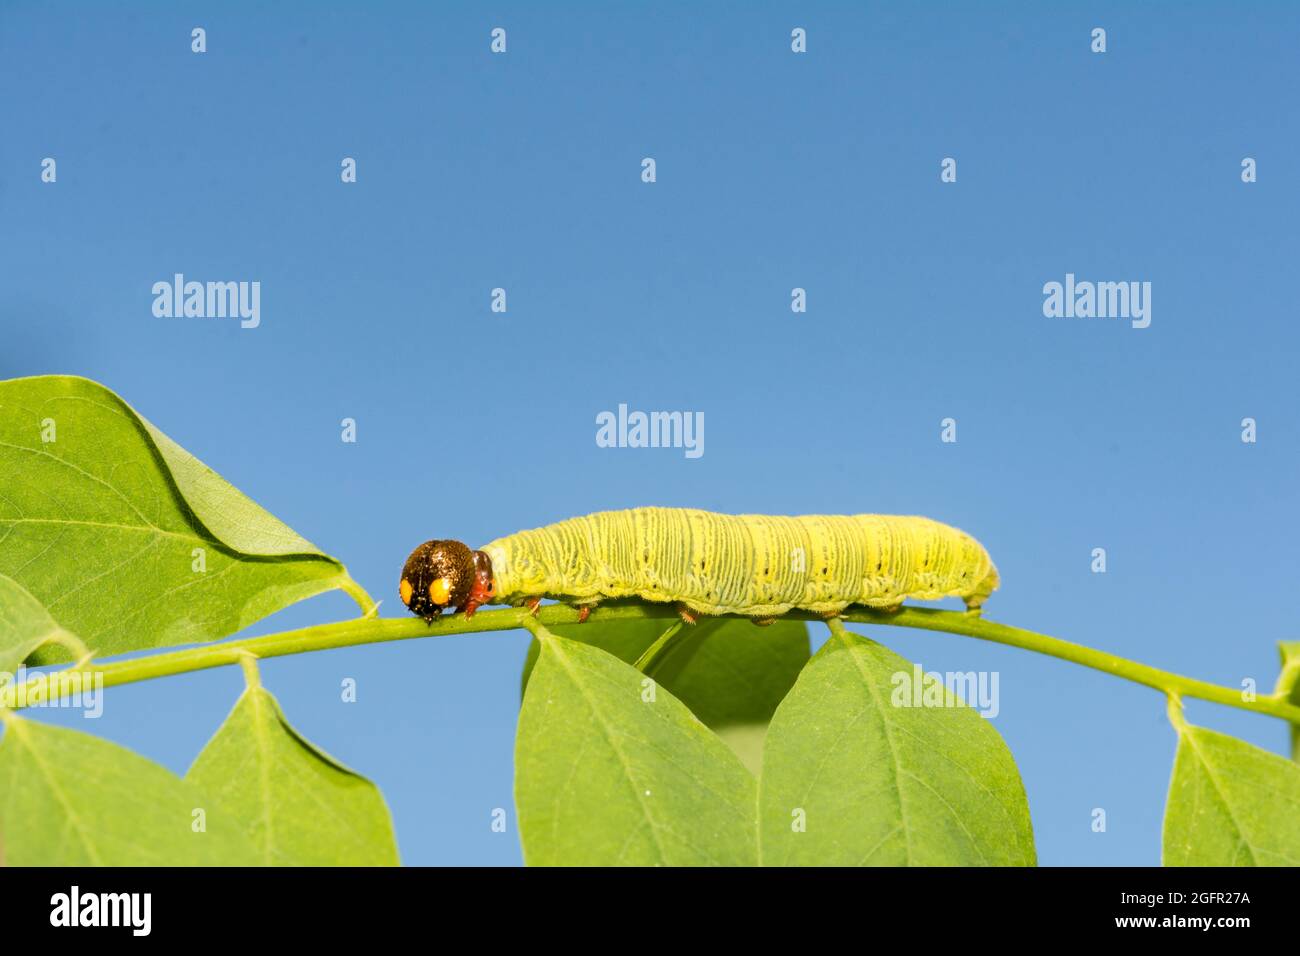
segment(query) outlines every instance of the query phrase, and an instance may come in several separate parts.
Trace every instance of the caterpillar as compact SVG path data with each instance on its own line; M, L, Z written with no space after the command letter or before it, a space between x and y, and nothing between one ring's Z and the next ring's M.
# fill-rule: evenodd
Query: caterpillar
M580 609L580 621L602 600L624 598L674 603L684 619L693 623L696 615L738 614L764 624L794 608L833 617L852 604L893 610L906 598L929 600L957 596L975 613L999 583L998 573L985 548L967 533L925 517L864 514L849 516L804 516L726 515L693 509L650 507L594 513L500 538L475 551L458 541L433 539L417 547L406 560L399 586L401 600L412 612L431 621L450 605L468 616L485 603L526 605L535 611L542 597L562 600Z

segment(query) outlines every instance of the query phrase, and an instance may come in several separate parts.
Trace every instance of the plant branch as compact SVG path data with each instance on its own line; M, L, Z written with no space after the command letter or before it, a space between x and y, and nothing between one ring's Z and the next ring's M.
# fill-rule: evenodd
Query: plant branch
M428 625L420 619L366 617L263 636L206 645L110 663L86 661L64 672L102 677L105 687L235 664L246 654L262 659L328 649L411 639L531 628L526 607L481 611L468 620L462 615L445 616ZM1196 698L1275 717L1300 725L1300 706L1278 693L1245 700L1241 690L1185 677L1078 644L963 613L928 608L906 607L894 613L855 607L842 614L842 620L856 623L914 628L958 634L1044 654L1107 673L1182 698ZM617 621L677 618L674 606L636 603L611 603L592 610L587 627ZM67 682L50 681L40 674L19 687L5 689L3 696L25 707L67 693ZM578 611L560 603L542 607L534 622L543 627L578 623ZM820 616L792 611L787 618L818 621Z

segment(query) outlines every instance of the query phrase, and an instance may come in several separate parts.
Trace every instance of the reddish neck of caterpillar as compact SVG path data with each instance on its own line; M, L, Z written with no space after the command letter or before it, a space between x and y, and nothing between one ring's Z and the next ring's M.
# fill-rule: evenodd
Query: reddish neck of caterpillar
M474 578L469 596L463 608L466 618L472 617L477 608L485 604L491 603L495 595L495 586L490 558L486 553L477 549L473 552L474 566Z

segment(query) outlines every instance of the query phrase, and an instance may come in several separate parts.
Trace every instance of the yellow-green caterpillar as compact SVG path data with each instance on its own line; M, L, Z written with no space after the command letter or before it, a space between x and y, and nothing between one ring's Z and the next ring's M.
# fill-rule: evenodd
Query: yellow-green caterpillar
M399 591L407 607L430 620L449 605L470 613L486 602L534 606L543 597L558 599L587 610L606 599L631 598L676 603L685 616L735 614L766 620L796 609L832 616L853 605L892 609L908 598L928 600L957 596L975 611L999 584L998 573L983 545L962 531L924 517L864 514L849 516L803 516L727 515L682 508L640 508L596 513L499 538L475 552L455 541L430 541L413 551L405 566Z

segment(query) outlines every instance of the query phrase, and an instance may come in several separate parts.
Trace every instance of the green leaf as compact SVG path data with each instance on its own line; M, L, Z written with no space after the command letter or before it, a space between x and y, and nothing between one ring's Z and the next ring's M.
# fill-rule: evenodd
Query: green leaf
M1186 723L1171 703L1171 718L1179 737L1166 808L1163 832L1163 865L1170 866L1300 866L1300 765L1230 736Z
M399 859L390 816L380 791L371 781L350 770L301 737L286 720L275 698L258 684L247 687L226 720L195 761L185 779L207 792L228 817L240 821L261 862L270 865L333 865L366 866L398 865Z
M254 865L258 859L235 821L215 811L205 795L164 768L120 746L80 732L42 724L5 713L5 733L0 746L0 854L9 866L86 865L126 866L173 865ZM196 832L196 810L203 810L203 828Z
M71 640L71 636L52 619L41 604L16 582L0 573L0 687L7 681L3 675L13 675L25 659L40 647L48 643Z
M736 756L677 699L639 672L604 651L562 637L546 635L525 694L516 742L516 801L525 862L530 865L753 865L755 856L755 781Z
M895 674L913 675L913 664L865 637L841 630L814 657L772 719L765 743L759 794L760 862L764 865L1034 865L1035 855L1028 806L1016 765L1000 736L989 722L945 690L945 706L894 706Z
M654 679L687 706L702 722L714 729L736 724L765 724L792 686L811 655L807 627L801 621L780 621L762 628L740 619L706 619L685 632L653 671ZM551 628L559 636L599 647L631 665L673 622L665 620L635 620L629 621L564 625ZM524 667L523 684L525 690L538 653L538 641L532 641Z
M684 632L651 671L655 681L679 699L735 752L756 777L761 765L762 740L770 717L793 685L810 656L809 634L804 622L782 620L762 628L740 619L706 618ZM673 622L661 619L553 626L552 632L578 642L595 645L632 665ZM538 653L539 643L531 641L523 672L521 693L525 690Z
M635 619L626 621L598 622L549 626L553 634L576 642L597 646L628 664L632 664L673 622L662 619ZM541 644L534 638L529 645L522 673L520 689L521 701L525 694L539 655Z
M92 381L73 377L51 376L0 381L0 472L7 476L0 502L0 571L24 586L47 611L101 654L218 639L290 604L329 589L344 588L369 610L373 605L342 566L258 506L148 423L115 394ZM43 663L55 658L47 649L38 656Z

